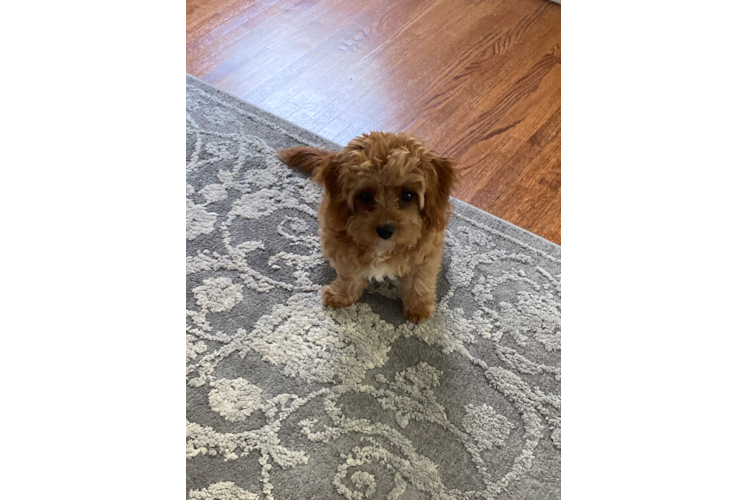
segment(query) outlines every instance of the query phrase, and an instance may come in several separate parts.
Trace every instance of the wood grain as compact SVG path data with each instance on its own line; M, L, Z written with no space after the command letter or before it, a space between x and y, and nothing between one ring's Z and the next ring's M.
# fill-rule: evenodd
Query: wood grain
M338 143L345 143L357 135L373 130L408 131L428 141L434 149L458 160L463 176L454 196L552 241L561 244L560 198L561 54L560 5L543 0L411 0L396 2L381 0L187 0L187 72L220 89L237 96Z

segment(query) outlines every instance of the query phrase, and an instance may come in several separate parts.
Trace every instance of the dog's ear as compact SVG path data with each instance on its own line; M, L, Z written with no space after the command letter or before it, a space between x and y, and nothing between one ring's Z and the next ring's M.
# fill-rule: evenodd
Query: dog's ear
M336 153L327 150L305 147L296 147L278 151L277 156L283 163L307 173L312 174L314 180L319 182L318 174L326 162L335 157Z
M329 200L329 204L325 209L325 217L331 228L337 231L344 231L348 218L352 215L344 190L344 169L338 155L334 155L325 159L315 175L315 180L323 184Z
M277 156L283 163L312 175L312 180L323 185L328 195L329 204L324 209L324 216L330 227L338 231L344 231L346 223L351 214L343 192L342 171L338 153L326 150L306 147L297 147L278 151Z
M459 175L455 161L449 158L431 155L429 159L430 167L428 170L427 181L424 204L424 224L426 228L437 231L441 231L446 227L448 220L450 207L449 198L451 190Z

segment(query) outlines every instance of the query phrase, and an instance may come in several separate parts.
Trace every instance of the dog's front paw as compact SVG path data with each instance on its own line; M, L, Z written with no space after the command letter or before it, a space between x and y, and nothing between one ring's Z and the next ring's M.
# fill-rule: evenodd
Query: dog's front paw
M407 320L416 323L420 323L426 320L432 316L435 310L435 303L421 303L418 304L407 306L403 308L403 314Z
M327 285L322 290L322 300L325 305L331 307L338 308L347 307L353 304L356 299L336 292L332 287L333 286Z

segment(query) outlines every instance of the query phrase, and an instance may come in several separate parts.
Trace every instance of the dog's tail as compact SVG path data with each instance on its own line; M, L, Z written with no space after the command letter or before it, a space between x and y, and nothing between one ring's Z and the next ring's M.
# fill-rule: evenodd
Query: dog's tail
M285 164L298 169L313 176L313 180L318 181L321 168L329 159L335 156L335 152L325 150L306 147L296 147L279 151L276 156Z

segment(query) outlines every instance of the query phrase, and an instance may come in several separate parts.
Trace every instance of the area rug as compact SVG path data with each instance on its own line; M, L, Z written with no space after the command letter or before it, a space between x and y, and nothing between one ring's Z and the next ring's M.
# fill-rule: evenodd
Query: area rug
M322 192L305 177L280 163L274 156L279 149L301 145L337 149L341 147L187 76L187 233L187 368L187 499L212 499L543 499L560 497L560 247L455 199L455 210L448 227L443 268L439 278L437 312L419 326L403 320L395 281L374 282L360 301L348 308L336 310L322 306L319 290L336 276L320 253L315 212Z

